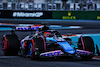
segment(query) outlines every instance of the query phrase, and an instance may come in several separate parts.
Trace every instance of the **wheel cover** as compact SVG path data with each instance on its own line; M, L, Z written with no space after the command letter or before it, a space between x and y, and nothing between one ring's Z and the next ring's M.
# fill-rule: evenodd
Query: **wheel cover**
M33 46L30 42L29 47L29 54L32 55L33 51Z

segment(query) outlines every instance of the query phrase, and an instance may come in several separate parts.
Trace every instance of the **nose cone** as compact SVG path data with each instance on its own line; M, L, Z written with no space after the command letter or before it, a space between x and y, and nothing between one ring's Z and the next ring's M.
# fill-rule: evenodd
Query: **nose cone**
M66 42L58 42L59 45L62 46L64 51L70 54L74 54L75 52L74 48L72 48L70 44Z

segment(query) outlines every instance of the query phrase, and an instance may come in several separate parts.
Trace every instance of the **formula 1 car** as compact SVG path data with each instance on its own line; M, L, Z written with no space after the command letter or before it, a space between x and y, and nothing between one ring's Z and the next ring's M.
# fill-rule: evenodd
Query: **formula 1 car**
M70 44L64 39L62 38L60 34L56 31L52 30L47 30L39 32L34 35L31 35L24 38L21 42L21 55L23 55L27 57L28 56L30 56L32 60L33 59L36 57L48 57L63 56L74 56L75 55L75 51L74 48L72 48Z
M52 30L51 30L47 27L42 27L44 28L39 28L37 32L35 33L37 34L27 36L19 42L18 37L15 35L7 35L3 36L3 41L2 45L3 49L5 55L17 54L18 53L21 55L19 56L30 57L32 59L34 59L42 57L50 57L65 56L75 56L76 54L80 56L83 59L92 59L92 58L94 55L95 50L94 45L94 43L91 37L86 36L84 37L82 36L80 37L77 45L78 45L78 48L74 49L67 41L68 41L68 37L67 39L62 38L62 37L59 33L58 31ZM19 45L20 42L20 47Z

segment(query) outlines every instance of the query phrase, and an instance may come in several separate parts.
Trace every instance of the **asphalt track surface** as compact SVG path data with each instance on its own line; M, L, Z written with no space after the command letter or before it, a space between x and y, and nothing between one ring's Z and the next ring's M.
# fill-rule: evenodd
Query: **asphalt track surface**
M30 58L26 58L18 56L4 56L1 46L2 44L1 40L2 42L2 38L3 34L10 34L10 32L8 31L2 31L4 32L0 32L0 45L1 43L0 48L0 67L100 67L100 59L93 59L89 61L84 61L80 59L82 58L79 57L75 58L77 57L72 58L74 57L70 57L58 59L51 58L39 60L30 60ZM64 31L60 30L58 31L62 34L66 34L64 33L70 32L75 33L77 32L82 33L94 33L92 32L96 33L100 33L100 30L99 29L95 30L89 29L86 29L82 30L73 30L74 31L72 32L72 30L68 30L66 31L68 32ZM16 31L17 36L18 34L19 39L21 39L25 37L26 35L30 35L31 34L28 30L27 32L25 31Z

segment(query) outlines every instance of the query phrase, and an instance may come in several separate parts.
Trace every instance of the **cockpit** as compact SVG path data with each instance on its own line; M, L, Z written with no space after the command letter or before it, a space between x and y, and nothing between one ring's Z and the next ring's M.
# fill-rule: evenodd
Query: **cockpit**
M44 37L53 37L53 33L49 32L44 32Z
M52 30L48 30L43 32L45 37L51 37L56 36L57 37L61 37L60 33L57 31Z

